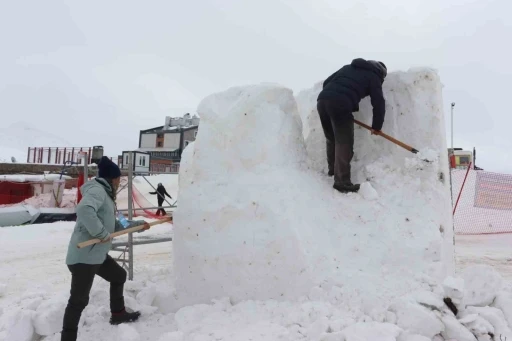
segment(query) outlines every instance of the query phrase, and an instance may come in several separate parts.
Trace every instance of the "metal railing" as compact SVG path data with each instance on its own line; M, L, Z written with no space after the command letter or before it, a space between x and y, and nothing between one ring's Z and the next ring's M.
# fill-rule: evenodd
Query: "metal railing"
M134 245L142 245L168 242L172 241L172 237L136 240L133 237L133 233L128 233L128 241L118 242L113 242L111 251L122 252L119 256L115 258L128 273L128 279L133 281L134 253ZM160 206L133 208L133 179L137 176L141 177L161 196L156 190L156 188L146 178L144 174L139 174L135 175L132 167L133 159L133 152L129 152L128 173L128 183L116 192L118 193L126 188L128 192L128 209L118 209L119 212L128 212L128 220L133 220L135 210L136 211L141 211L153 209L166 208L171 209L176 208L177 199L172 205L164 196L163 199L169 206ZM175 174L177 173L154 172L150 172L150 174Z

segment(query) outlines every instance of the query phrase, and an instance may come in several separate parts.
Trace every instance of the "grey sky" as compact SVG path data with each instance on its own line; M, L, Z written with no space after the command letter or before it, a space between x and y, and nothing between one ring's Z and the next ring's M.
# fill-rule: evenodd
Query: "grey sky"
M363 0L289 0L113 1L20 1L0 2L0 36L2 43L0 58L0 109L3 127L19 121L26 121L78 145L105 145L106 153L112 156L137 146L139 130L163 124L165 115L176 116L195 109L198 101L210 93L235 85L267 81L278 82L299 91L322 79L355 57L383 60L391 71L418 66L429 66L438 69L444 84L445 114L449 124L450 102L456 101L455 145L467 148L477 147L477 164L487 170L512 173L512 157L509 152L512 145L510 99L512 20L512 2L505 0L423 0L385 1Z

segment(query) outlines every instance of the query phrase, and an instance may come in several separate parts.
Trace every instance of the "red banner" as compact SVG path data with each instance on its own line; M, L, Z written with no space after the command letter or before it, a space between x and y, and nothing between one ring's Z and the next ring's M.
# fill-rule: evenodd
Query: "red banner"
M477 172L477 177L474 201L474 207L499 210L512 210L512 175L484 172Z

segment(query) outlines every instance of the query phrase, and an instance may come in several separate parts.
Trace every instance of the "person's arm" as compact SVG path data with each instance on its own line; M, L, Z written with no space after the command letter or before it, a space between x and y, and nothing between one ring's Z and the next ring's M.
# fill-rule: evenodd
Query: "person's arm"
M173 197L169 195L165 189L164 190L164 194L167 195L171 200L172 198Z
M106 198L106 192L101 188L90 188L85 194L76 209L77 220L79 218L86 229L93 238L97 238L103 240L107 239L110 235L99 218L98 217L97 213Z
M150 194L154 195L158 193L156 192L149 192L149 194Z
M382 84L379 80L375 78L372 82L370 91L371 103L373 107L373 117L372 128L376 131L381 131L384 122L385 114L385 100L383 95Z

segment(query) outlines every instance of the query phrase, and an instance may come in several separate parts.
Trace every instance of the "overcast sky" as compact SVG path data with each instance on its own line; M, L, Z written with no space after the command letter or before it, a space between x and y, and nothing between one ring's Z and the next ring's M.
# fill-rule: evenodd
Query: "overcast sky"
M0 109L3 127L19 121L25 121L61 136L75 145L104 145L106 153L113 156L121 151L137 147L139 130L164 124L164 116L178 116L187 111L195 111L198 101L207 95L234 85L267 81L280 83L298 91L312 86L355 57L384 60L390 70L405 70L411 67L428 66L439 70L444 86L445 113L449 132L450 102L455 101L455 145L468 149L477 148L477 165L487 170L512 173L511 97L512 25L512 1L508 0L287 0L113 1L12 0L0 2Z

